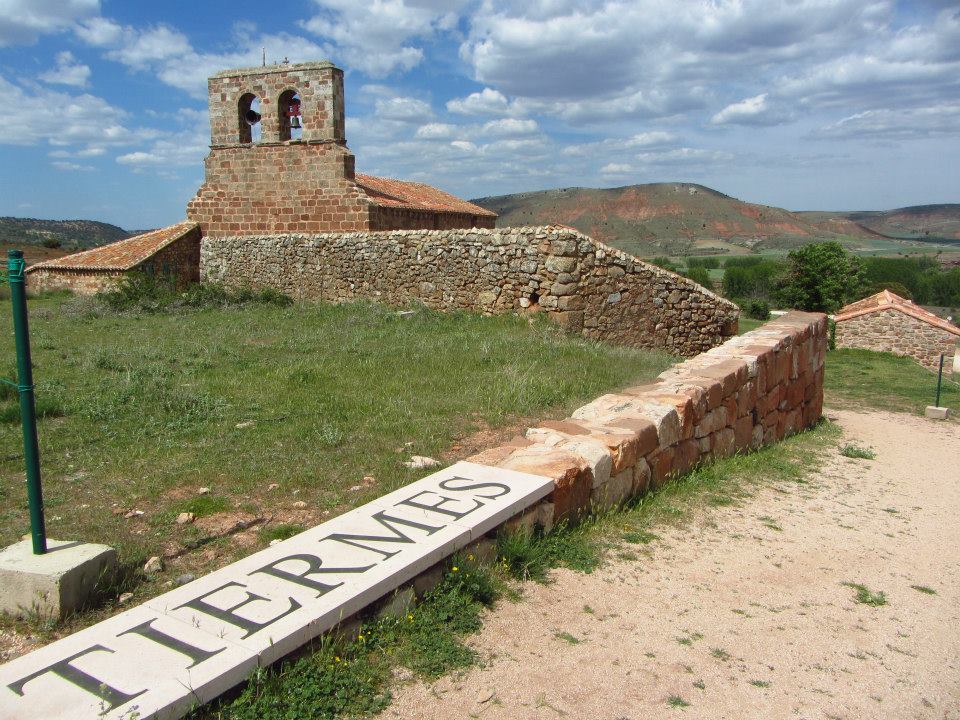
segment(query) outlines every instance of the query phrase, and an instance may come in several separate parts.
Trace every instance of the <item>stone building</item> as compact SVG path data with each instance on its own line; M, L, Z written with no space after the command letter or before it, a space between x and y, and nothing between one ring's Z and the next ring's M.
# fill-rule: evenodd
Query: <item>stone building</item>
M36 264L27 269L27 284L31 291L68 289L81 294L94 294L108 287L129 272L140 272L151 275L161 275L171 278L180 286L199 280L200 228L196 223L187 221L103 246Z
M940 354L945 354L945 372L960 370L954 361L960 339L960 328L888 290L876 294L842 308L835 316L836 328L836 348L858 348L892 353L898 355L911 357L924 366L935 371L938 367Z
M188 218L199 223L204 236L408 229L445 229L495 226L496 214L427 185L355 174L355 157L346 145L343 71L326 61L223 71L209 79L211 147L205 162L205 182L186 209Z
M202 237L266 234L425 229L494 228L496 214L429 185L354 173L354 155L346 145L343 72L327 61L223 71L209 79L211 150L205 161L205 181L187 207L187 222L99 248L39 264L28 270L31 290L68 288L81 293L94 293L131 271L169 272L180 282L196 281L200 278L199 244Z

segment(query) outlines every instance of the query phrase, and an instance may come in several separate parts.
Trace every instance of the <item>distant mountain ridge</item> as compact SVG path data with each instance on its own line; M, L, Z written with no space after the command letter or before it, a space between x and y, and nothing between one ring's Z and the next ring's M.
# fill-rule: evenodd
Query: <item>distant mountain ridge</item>
M12 245L37 245L49 248L72 251L85 249L117 241L132 236L125 230L109 223L87 220L45 220L29 218L0 217L0 243Z
M478 198L470 201L498 213L498 226L551 224L555 223L571 226L599 240L641 256L719 253L792 248L820 239L836 239L850 243L876 236L923 240L960 240L960 205L921 206L884 212L793 212L780 208L745 202L702 185L689 183L655 183L602 189L569 188ZM922 221L930 232L922 232L917 224Z

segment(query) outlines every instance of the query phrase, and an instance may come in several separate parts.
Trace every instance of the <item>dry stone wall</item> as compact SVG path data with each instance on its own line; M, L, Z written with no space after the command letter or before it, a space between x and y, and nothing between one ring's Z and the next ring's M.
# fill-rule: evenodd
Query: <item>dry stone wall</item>
M655 382L605 395L578 409L566 420L541 424L513 441L471 457L469 461L551 477L556 482L551 497L525 513L525 522L547 526L560 519L575 518L591 508L610 506L660 487L669 477L685 473L699 463L772 444L793 433L818 423L823 407L824 362L827 349L826 315L793 312L677 365L661 374Z
M268 286L297 297L339 302L366 298L400 306L417 300L432 308L473 310L487 313L544 311L563 326L590 338L639 347L664 348L681 355L692 355L710 348L736 333L739 310L735 305L690 280L648 264L568 228L553 226L494 229L419 230L333 234L204 237L201 247L201 274L204 279L232 285Z
M927 368L937 370L941 353L946 354L945 369L949 373L960 337L897 310L884 310L868 313L836 323L835 346L843 348L859 348L911 357ZM954 367L955 372L960 368Z

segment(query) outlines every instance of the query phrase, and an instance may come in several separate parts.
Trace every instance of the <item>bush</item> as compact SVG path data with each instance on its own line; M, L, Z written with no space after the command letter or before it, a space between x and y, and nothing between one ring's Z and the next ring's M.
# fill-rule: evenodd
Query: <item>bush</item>
M862 292L863 272L858 259L849 255L839 243L832 241L810 244L789 253L790 272L778 291L784 305L806 311L834 312L847 302L859 298Z
M712 289L712 284L708 270L704 267L695 265L688 267L687 271L684 274L686 277L703 286L709 289Z
M747 302L746 304L745 311L748 317L759 320L768 320L770 317L770 306L767 301L760 299L755 299Z
M701 267L708 269L716 269L720 268L720 259L712 256L705 256L703 257L691 257L687 258L687 264L688 268Z
M173 279L166 276L158 276L136 273L125 276L121 282L113 288L102 292L96 297L111 310L123 312L158 312L185 308L194 309L219 308L231 306L262 305L289 306L294 302L289 296L271 288L231 288L215 283L202 282L190 284L183 291L178 290Z
M679 272L679 267L667 257L659 256L648 261L649 263L671 272Z
M62 244L60 239L54 238L45 238L42 242L43 247L50 249L59 249Z

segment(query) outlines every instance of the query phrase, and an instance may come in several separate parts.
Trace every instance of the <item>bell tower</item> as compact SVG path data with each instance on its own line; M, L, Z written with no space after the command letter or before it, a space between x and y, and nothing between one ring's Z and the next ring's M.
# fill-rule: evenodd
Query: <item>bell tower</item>
M370 225L369 201L355 183L354 156L346 146L343 71L327 61L296 64L283 64L223 71L208 79L211 138L210 153L205 161L205 182L188 206L187 217L200 223L204 235L237 235L300 232L330 232L369 229Z

